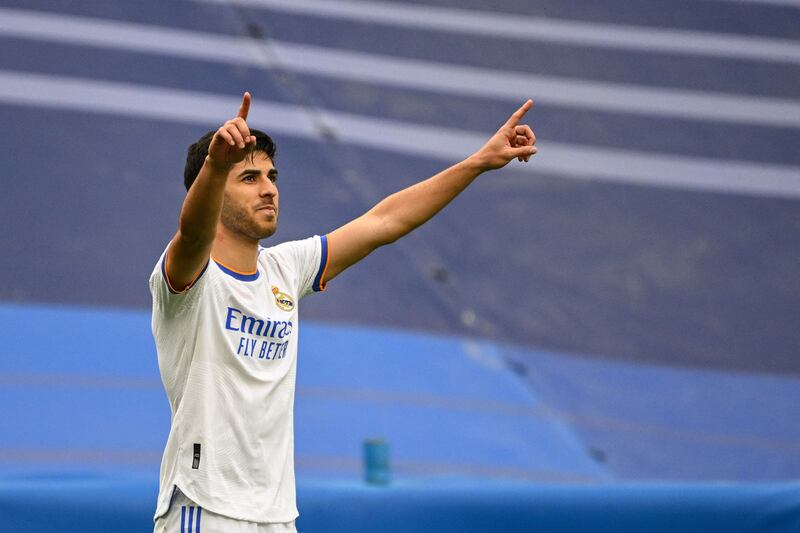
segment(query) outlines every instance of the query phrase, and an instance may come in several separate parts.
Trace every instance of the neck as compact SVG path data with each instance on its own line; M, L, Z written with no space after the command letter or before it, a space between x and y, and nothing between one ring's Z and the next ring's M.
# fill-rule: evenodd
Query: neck
M211 254L212 258L230 269L245 274L254 273L257 269L258 245L260 241L238 234L233 234L227 230L220 224L212 247Z

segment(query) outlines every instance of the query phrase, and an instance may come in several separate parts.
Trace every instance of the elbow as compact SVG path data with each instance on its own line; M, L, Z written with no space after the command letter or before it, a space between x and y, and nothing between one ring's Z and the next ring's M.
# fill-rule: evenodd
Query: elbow
M386 200L378 205L366 214L373 230L373 248L391 244L415 229L417 226L410 221L397 209L388 209Z
M382 230L380 233L379 241L377 246L382 246L394 243L395 242L412 231L416 227L412 225L399 220L382 219Z

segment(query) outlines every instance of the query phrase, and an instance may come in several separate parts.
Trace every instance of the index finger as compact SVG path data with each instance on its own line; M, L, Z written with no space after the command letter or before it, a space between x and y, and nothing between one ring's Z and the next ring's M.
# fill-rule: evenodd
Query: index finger
M529 109L533 106L533 101L529 99L516 111L509 118L504 126L511 127L516 126Z
M238 112L237 117L241 118L246 120L248 115L251 101L251 96L249 92L245 92L243 96L243 100Z

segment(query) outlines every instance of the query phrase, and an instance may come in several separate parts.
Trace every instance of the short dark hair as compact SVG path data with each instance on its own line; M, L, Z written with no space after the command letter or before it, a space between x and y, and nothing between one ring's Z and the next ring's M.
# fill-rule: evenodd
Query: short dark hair
M209 132L202 136L199 140L188 147L186 162L184 172L184 184L187 191L190 189L205 161L210 143L217 130ZM250 134L256 137L256 144L252 152L260 151L263 152L274 162L275 160L276 146L272 138L264 132L250 128Z

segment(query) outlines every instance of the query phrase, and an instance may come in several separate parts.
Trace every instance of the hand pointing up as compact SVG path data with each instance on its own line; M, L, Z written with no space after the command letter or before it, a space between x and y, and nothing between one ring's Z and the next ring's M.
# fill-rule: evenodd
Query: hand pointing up
M256 137L250 135L250 131L246 121L249 111L251 100L251 94L245 91L242 102L236 117L226 122L215 132L208 149L208 155L217 166L232 166L244 159L246 155L256 145Z
M518 110L513 113L505 123L487 142L480 150L473 155L480 164L482 170L489 170L503 167L515 158L526 162L539 151L535 148L536 138L531 128L526 124L518 124L533 104L532 100L527 100Z

